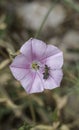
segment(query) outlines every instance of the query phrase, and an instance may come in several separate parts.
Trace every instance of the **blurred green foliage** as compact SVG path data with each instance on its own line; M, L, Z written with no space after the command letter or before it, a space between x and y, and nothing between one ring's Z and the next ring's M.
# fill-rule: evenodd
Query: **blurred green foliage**
M37 33L30 29L24 28L22 24L22 19L19 19L16 15L16 11L11 9L11 13L9 8L10 8L9 4L11 4L13 8L15 5L14 3L20 2L19 1L9 0L0 0L0 130L31 130L29 129L36 130L66 130L79 130L79 126L78 113L77 109L79 109L79 106L76 110L76 114L74 108L72 109L71 105L72 106L77 106L75 105L75 101L77 105L78 104L79 98L79 61L74 61L71 57L71 61L65 61L65 64L63 69L64 73L64 77L60 88L57 88L51 91L46 91L42 93L36 94L27 95L27 94L21 86L19 82L14 79L11 74L9 69L9 65L11 62L8 49L12 50L12 53L18 50L23 43L29 38L35 34L35 33ZM73 27L75 26L73 22L72 22L74 18L72 17L76 12L76 15L79 15L75 5L75 9L73 4L70 6L70 2L74 2L72 1L65 0L63 1L59 1L58 4L64 5L64 8L70 12L71 17L67 16L65 23L60 27L62 28L57 28L57 30L53 30L53 37L63 37L64 35L70 28L68 25L67 27L68 21L70 26L71 21L73 25L71 29L75 28L75 30L79 31L77 27ZM73 53L73 56L76 52L79 56L79 48L75 49L76 48L72 49L72 48L67 50L72 53ZM50 41L50 35L45 37L41 36L42 39L46 41ZM72 114L68 111L71 111L75 113L75 114ZM68 115L69 116L69 113L72 119L72 121ZM74 10L73 12L72 6L73 5ZM65 3L63 2L66 1L68 1ZM61 46L63 45L58 45ZM77 98L77 103L76 101ZM23 123L26 122L28 123Z

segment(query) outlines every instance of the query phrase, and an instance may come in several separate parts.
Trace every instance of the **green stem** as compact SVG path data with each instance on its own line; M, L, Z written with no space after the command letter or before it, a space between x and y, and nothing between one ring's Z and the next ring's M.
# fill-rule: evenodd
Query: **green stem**
M79 12L79 5L78 5L72 0L61 0L65 2L64 3L68 4L69 6L78 12Z
M38 37L40 34L41 30L42 30L45 23L50 13L56 4L58 0L55 0L54 4L53 2L49 9L44 18L37 32L36 33L35 38L39 38Z

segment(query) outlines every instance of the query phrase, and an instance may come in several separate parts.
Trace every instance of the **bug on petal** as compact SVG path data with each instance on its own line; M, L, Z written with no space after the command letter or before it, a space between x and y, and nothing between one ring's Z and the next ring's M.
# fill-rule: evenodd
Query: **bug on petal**
M49 69L50 69L46 64L45 66L43 75L43 79L48 79L49 75Z

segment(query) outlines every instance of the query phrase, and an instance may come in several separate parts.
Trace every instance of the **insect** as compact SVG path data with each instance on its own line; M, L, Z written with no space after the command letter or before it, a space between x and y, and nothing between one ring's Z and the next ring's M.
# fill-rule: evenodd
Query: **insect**
M49 75L49 68L46 64L45 66L43 75L43 79L48 79Z

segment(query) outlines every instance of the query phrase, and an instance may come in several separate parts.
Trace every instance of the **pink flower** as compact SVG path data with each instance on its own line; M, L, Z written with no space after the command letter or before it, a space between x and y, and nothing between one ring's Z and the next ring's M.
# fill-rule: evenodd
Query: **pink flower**
M21 54L15 57L12 64L11 63L10 68L15 78L20 81L20 82L24 88L27 92L28 93L32 93L41 92L45 89L52 89L60 86L60 84L63 74L62 74L63 56L62 52L56 47L52 45L47 45L43 42L40 40L34 39L32 38L26 42L21 48L20 50Z

